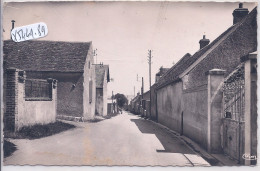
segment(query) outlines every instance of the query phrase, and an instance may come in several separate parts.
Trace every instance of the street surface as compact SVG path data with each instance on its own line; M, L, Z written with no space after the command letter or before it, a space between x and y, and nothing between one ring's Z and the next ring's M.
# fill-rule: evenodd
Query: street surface
M147 166L153 166L157 165L164 166L210 166L203 158L196 154L173 134L163 128L152 122L126 112L109 119L94 123L72 122L68 121L68 122L77 126L78 127L52 136L34 140L16 139L12 139L9 141L17 145L18 150L14 152L12 156L4 159L4 165L124 165Z

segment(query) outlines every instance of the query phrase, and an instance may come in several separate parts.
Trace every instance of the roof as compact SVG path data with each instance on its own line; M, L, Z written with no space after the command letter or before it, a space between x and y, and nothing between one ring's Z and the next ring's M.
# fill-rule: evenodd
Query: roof
M184 69L192 63L191 56L188 52L187 54L186 54L172 67L168 70L167 71L159 80L157 84L157 87L160 87L168 84L173 81L177 80L177 79L180 73L181 74L184 70Z
M107 82L111 81L110 80L109 69L109 65L97 64L96 66L95 64L96 79L96 88L103 88L104 80L105 72L107 72Z
M134 102L138 101L141 95L139 94L140 95L136 95L132 100L132 102Z
M204 55L209 55L207 54L211 52L216 48L217 48L220 43L224 40L229 38L236 29L241 26L241 24L247 20L247 18L251 17L257 13L256 8L254 8L244 19L237 23L238 24L233 25L229 28L213 41L208 45L199 50L193 55L192 56L188 53L185 55L173 66L162 76L157 84L157 89L161 88L171 83L175 82L180 81L180 75L184 72L194 63L200 58Z
M6 40L3 47L5 68L13 67L27 71L49 71L72 72L84 72L84 67L88 52L91 46L91 42L70 42L33 40L31 41L18 42L18 43L11 40Z

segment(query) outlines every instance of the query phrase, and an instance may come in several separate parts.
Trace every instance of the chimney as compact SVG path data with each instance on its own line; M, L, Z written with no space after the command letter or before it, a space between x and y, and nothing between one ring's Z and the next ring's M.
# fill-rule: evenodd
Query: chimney
M15 29L14 28L14 26L15 20L10 21L12 22L12 29L11 30Z
M205 38L207 37L204 35L203 34L203 39L202 39L199 41L200 45L200 49L201 49L209 44L210 40Z
M241 21L249 12L247 8L243 8L243 3L239 3L239 8L238 8L233 11L233 24L235 24Z
M12 26L11 33L14 28L14 26L15 20L10 21L12 22ZM10 32L10 34L12 40L12 36Z

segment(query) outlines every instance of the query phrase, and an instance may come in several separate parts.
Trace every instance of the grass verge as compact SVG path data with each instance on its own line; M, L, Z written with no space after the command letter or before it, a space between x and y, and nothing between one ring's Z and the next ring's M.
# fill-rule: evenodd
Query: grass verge
M56 122L43 125L38 124L36 125L25 127L24 127L17 132L5 132L4 135L5 138L25 139L36 139L53 135L70 129L75 128L75 126L70 124L59 121L56 121Z

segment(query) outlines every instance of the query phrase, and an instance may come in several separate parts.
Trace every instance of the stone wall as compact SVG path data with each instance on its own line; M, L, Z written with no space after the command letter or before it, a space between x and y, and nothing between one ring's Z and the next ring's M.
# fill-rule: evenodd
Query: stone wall
M183 96L183 107L184 105L183 112L183 134L198 143L205 148L207 148L207 130L208 126L207 123L208 119L207 114L207 100L208 96L207 85L206 85L199 88L196 88L189 90L184 91Z
M157 98L156 91L155 87L156 89L156 84L154 84L151 88L151 116L150 116L152 120L157 121Z
M57 93L57 113L59 117L63 116L67 118L68 117L82 117L83 115L83 74L81 73L77 73L49 72L43 72L31 71L27 71L27 78L34 79L42 79L53 78L57 80L58 80Z
M19 131L22 127L27 126L31 126L37 124L45 124L57 121L56 120L57 112L57 91L56 86L53 81L49 79L48 85L49 83L52 89L51 91L52 95L50 99L38 99L36 98L28 100L25 96L25 72L23 71L12 68L13 69L7 69L6 74L5 82L6 86L5 103L5 111L4 118L5 130L14 131ZM48 80L41 80L44 81Z
M178 82L178 83L171 85L165 86L167 87L162 88L157 91L157 96L158 116L158 122L162 124L175 131L180 132L181 126L181 114L183 110L182 103L182 82Z

